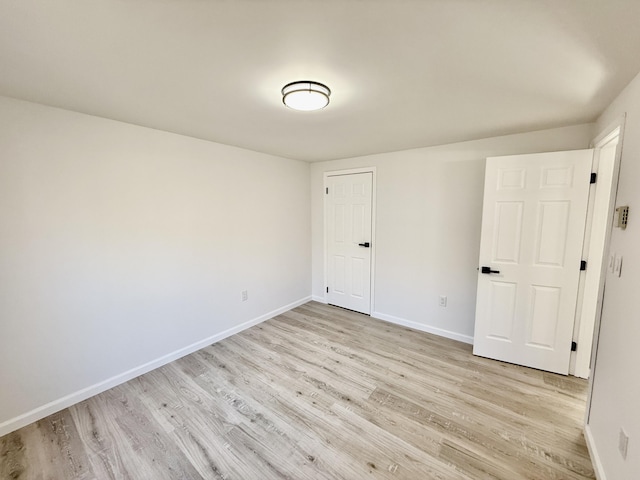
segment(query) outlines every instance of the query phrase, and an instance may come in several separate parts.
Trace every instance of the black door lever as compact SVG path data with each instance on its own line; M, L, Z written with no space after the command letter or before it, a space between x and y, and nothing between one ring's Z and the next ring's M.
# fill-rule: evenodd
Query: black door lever
M481 269L481 273L484 274L490 274L494 273L498 274L501 272L498 270L493 270L489 267L486 266L482 266Z
M368 248L370 247L370 243L369 242L365 242L363 243L359 243L359 246Z

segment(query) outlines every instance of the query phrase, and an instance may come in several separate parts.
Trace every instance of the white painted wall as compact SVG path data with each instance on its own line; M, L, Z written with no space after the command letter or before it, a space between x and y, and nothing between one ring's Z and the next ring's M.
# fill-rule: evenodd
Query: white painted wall
M640 298L639 294L640 279L640 75L632 82L608 108L598 120L596 131L601 132L626 112L626 124L623 139L619 185L616 206L630 205L628 228L623 231L614 227L611 242L610 251L623 256L622 276L618 278L611 273L607 273L597 357L593 375L593 386L590 415L587 432L595 459L601 471L601 479L616 480L640 478L640 374L638 368L640 364ZM627 458L625 462L618 451L618 438L621 427L630 436Z
M310 205L308 164L90 116L0 97L0 435L165 361L209 341L310 297ZM250 300L241 304L241 291L247 289Z
M377 167L377 197L375 283L373 316L470 342L473 337L485 161L487 156L492 156L587 148L592 135L591 124L446 145L311 164L313 297L320 300L324 297L323 173L328 171L373 166ZM448 295L448 306L444 308L438 306L438 295Z

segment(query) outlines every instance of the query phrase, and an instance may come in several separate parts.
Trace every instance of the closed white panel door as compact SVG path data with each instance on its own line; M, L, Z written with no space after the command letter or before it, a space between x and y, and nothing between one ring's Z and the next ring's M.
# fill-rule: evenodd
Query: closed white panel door
M474 342L474 354L543 370L564 374L568 373L576 305L593 154L592 150L573 151L488 158L486 167Z
M371 222L372 200L372 173L359 173L355 174L331 176L327 178L327 244L328 303L367 314L370 313L371 279Z

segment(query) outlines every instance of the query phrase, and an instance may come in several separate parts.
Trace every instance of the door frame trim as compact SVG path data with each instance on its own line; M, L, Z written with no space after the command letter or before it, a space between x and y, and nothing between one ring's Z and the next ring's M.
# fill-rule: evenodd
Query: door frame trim
M602 312L606 293L605 292L607 268L603 266L601 277L601 288L598 299L599 303L594 324L592 344L591 347L589 381L585 413L584 424L586 429L589 425L594 382L597 374L597 360ZM611 210L615 211L617 196L619 185L619 177L621 164L626 122L626 113L625 113L596 136L592 143L597 148L609 142L615 131L619 129L618 142L616 149L616 155L614 169L614 176L612 184L611 199ZM604 250L604 260L608 260L610 253L610 247L613 230L613 217L608 229Z
M376 178L376 167L363 167L358 168L330 171L323 172L323 190L326 190L328 183L328 177L367 173L372 173L372 188L371 193L372 197L371 212L371 258L370 281L370 314L375 311L375 261L377 248L376 235L376 221L377 213L376 201L377 197ZM328 224L327 201L327 195L323 192L323 228L324 232L323 247L323 299L324 303L328 303L327 289L328 285Z
M599 277L597 294L595 296L595 317L591 318L585 315L585 306L594 300L593 295L586 295L585 289L588 272L581 272L579 294L574 329L574 340L578 345L578 351L571 354L571 362L569 374L582 378L589 378L590 374L594 335L594 330L599 321L604 291L604 284L607 272L608 251L613 227L615 204L618 186L625 115L616 121L601 132L591 141L590 148L594 148L594 165L591 172L600 173L601 151L615 140L616 144L613 161L612 178L608 193L609 205L604 225L600 222L594 225L594 215L597 184L590 189L590 201L587 216L587 224L588 230L585 230L585 239L583 245L583 257L588 261L595 228L604 229L603 259L600 266L591 262L590 270L597 269Z

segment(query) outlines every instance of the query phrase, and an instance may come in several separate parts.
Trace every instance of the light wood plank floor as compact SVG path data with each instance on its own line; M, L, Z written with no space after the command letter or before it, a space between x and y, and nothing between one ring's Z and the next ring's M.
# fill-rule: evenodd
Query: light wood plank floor
M586 387L584 381L475 357L468 345L378 321L362 315L312 302L26 427L0 439L0 479L240 479L245 480L282 479L578 479L595 478L581 431Z

